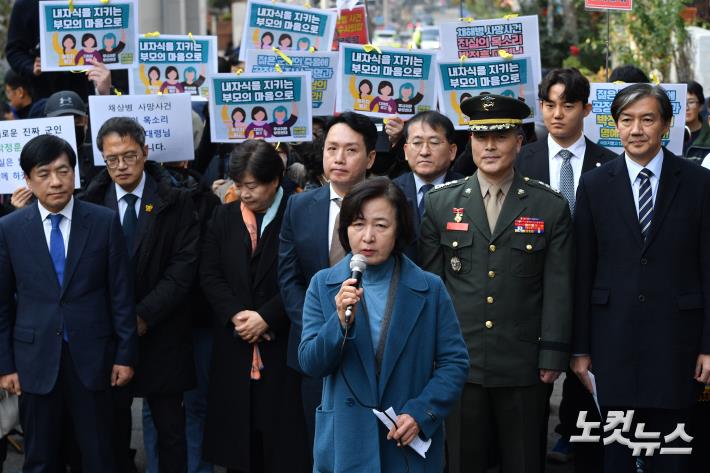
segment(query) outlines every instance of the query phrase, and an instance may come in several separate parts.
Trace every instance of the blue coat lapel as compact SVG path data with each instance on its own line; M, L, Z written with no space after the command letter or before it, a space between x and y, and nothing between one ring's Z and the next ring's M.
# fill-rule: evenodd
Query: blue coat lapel
M664 160L659 179L659 183L650 230L645 245L646 249L652 242L659 230L663 220L669 209L680 183L681 176L680 175L681 171L676 164L677 157L664 148Z
M87 242L90 230L90 226L88 220L88 216L83 205L75 198L67 253L66 265L61 292L63 294L68 286L79 261L84 248Z
M387 338L380 371L378 395L378 400L382 399L389 379L399 358L406 345L422 311L426 301L424 293L429 288L425 278L421 277L421 270L417 267L408 258L401 256L400 279Z
M319 269L329 266L329 244L331 235L328 232L329 213L330 203L330 186L324 186L313 192L313 196L311 202L308 206L308 215L305 216L305 220L301 222L304 225L303 230L309 229L312 236L307 240L311 242L314 249L314 254L316 255Z
M638 215L636 211L632 189L625 160L622 153L616 164L609 172L610 176L609 182L610 186L610 191L614 196L613 201L619 203L615 206L620 214L621 220L625 222L638 246L643 246L640 228L638 221Z
M24 229L26 237L26 241L29 250L28 254L34 255L38 258L42 276L46 275L50 280L51 287L55 287L59 291L60 289L53 263L51 259L40 213L38 207L39 203L35 202L32 207L31 211L27 213Z

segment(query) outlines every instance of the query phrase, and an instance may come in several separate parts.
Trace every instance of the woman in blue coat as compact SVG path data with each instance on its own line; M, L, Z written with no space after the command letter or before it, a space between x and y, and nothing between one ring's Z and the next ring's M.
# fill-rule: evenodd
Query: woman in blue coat
M310 376L324 378L322 401L316 413L316 429L314 451L314 473L441 472L444 464L444 435L442 423L460 394L468 372L469 359L452 303L440 278L420 269L401 252L411 240L410 210L403 192L386 178L374 178L357 185L343 200L340 213L339 236L344 249L351 252L337 265L319 272L312 279L304 303L302 340L299 347L299 360L302 370ZM357 289L349 267L353 253L365 256L368 264L362 279L362 288ZM384 411L391 407L394 411L396 427L388 430L373 413L373 409ZM409 445L416 436L432 442L424 458L418 455ZM347 324L345 313L348 305L353 306L353 313Z

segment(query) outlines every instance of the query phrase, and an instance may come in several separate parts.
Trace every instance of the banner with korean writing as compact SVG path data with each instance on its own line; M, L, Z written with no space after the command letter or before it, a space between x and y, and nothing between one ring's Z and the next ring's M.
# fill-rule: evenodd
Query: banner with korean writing
M118 116L128 117L136 121L145 129L149 160L160 162L170 162L194 160L194 150L192 122L192 112L190 94L181 94L145 95L89 96L90 121L95 165L104 166L103 156L96 146L96 136L102 125L110 118Z
M245 62L247 49L266 49L270 50L275 47L283 51L299 50L306 51L312 47L316 50L328 50L333 40L337 13L320 9L299 7L286 4L267 1L249 0L247 6L247 11L240 49L239 59Z
M134 66L137 59L137 5L135 0L125 0L106 2L77 0L73 2L61 1L39 1L41 64L42 71L77 70L85 70L92 66L91 61L102 62L110 69L124 68Z
M531 69L529 57L519 56L512 60L498 59L457 61L453 62L439 61L439 107L441 112L451 119L457 130L467 130L469 118L461 111L460 105L465 99L485 93L510 96L516 98L521 98L533 108L533 113L525 122L533 121L535 117L537 92L536 85L529 74Z
M369 116L385 118L394 114L406 118L422 111L435 110L437 97L436 84L436 51L412 51L403 49L381 48L381 52L373 49L368 52L363 46L340 43L340 52L336 112L356 111Z
M367 11L364 5L359 5L349 9L334 10L338 15L335 30L335 35L332 46L333 50L337 51L339 43L362 44L369 44L367 24Z
M209 102L209 107L211 126L211 138L213 142L240 142L246 139L263 139L270 142L312 141L311 122L311 84L310 70L300 72L264 73L246 73L238 75L220 74L211 77L211 96Z
M539 39L538 16L526 16L486 20L447 22L440 24L440 60L445 61L454 61L461 60L462 55L466 57L465 61L473 59L516 59L525 58L528 69L526 75L528 81L536 86L541 80L541 68ZM527 103L531 108L538 109L537 99Z
M628 83L591 83L590 92L591 113L584 120L584 134L592 141L617 153L623 152L623 148L616 125L611 114L611 105L617 93L629 85ZM687 88L687 84L660 84L670 98L673 109L673 117L670 131L663 136L662 144L672 152L682 157L685 128L685 117Z
M633 2L630 0L585 0L585 9L590 10L610 10L631 11Z
M55 135L67 141L71 146L75 153L77 153L74 120L72 116L60 116L60 117L32 119L0 121L0 194L12 194L16 189L27 185L24 178L24 173L20 166L20 156L22 149L28 141L37 136L47 134ZM80 182L78 164L75 168L75 187L79 188Z
M276 64L284 72L310 71L311 75L312 101L312 116L328 116L333 115L335 109L336 83L336 78L338 58L338 52L302 52L292 51L287 54L291 65L282 57L273 52L250 50L247 54L246 64L245 68L247 72L258 73L274 73Z
M131 94L187 93L196 98L207 100L209 94L207 76L217 73L217 38L213 36L197 36L161 35L157 37L139 37L138 52L138 68L134 68L129 76L129 83Z

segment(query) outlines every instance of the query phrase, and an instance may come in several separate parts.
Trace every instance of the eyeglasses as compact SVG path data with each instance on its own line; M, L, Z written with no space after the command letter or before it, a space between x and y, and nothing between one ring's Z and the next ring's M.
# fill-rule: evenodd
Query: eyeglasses
M104 161L109 169L116 169L121 161L127 166L132 166L137 162L138 158L138 154L134 152L122 155L114 156L115 155L105 157Z
M445 144L445 142L438 139L426 140L420 140L416 139L410 142L406 143L415 150L420 151L423 147L426 143L432 151L433 150Z

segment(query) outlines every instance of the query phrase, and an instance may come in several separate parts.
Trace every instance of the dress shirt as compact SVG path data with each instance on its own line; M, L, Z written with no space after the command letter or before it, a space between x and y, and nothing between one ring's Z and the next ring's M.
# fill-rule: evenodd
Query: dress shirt
M65 207L59 212L64 218L60 221L59 228L61 232L64 244L65 257L67 256L73 209L73 196ZM48 249L50 248L50 240L52 227L52 223L49 217L53 213L48 210L38 201L38 209L42 223Z
M342 202L342 198L337 194L333 188L332 184L329 184L330 192L329 218L328 223L328 246L329 252L331 245L331 237L333 234L333 228L334 228L336 219L339 214L340 210L340 206L336 203L339 198Z
M557 143L552 136L548 134L549 164L550 186L557 190L560 190L560 171L564 160L557 154L564 149L568 150L572 155L570 162L573 171L574 187L576 191L580 178L583 166L583 161L586 150L586 143L584 134L581 134L578 140L569 147L564 148Z
M130 192L127 191L117 184L115 184L115 188L120 219L123 224L123 220L128 204L123 198L127 194L132 194L138 197L135 204L136 216L139 217L142 199L142 195L144 190L146 177L145 172L143 172L140 182L134 190Z
M417 199L417 205L418 207L424 195L420 192L422 186L426 184L431 184L435 186L444 183L445 181L446 172L445 172L428 183L421 179L416 173L412 172L415 184Z
M639 211L639 194L641 181L638 176L640 171L644 168L650 170L653 174L650 178L651 189L653 206L655 206L659 181L664 157L662 148L646 166L642 166L632 160L624 153L624 157L628 171L637 215Z

